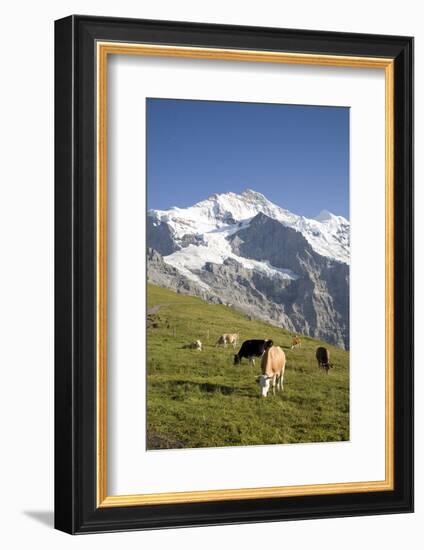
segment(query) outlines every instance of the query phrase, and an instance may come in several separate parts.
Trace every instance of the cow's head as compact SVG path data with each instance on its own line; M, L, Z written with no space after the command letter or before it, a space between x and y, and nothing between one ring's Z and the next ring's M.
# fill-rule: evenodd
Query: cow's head
M234 365L236 365L240 364L240 358L238 354L235 354L234 357Z
M270 387L270 383L271 377L266 374L262 374L257 378L257 382L258 382L260 386L261 396L266 398Z

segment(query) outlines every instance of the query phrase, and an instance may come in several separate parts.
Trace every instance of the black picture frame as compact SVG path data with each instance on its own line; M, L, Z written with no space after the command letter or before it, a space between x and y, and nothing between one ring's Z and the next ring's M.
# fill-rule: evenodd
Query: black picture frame
M73 15L55 22L55 528L73 534L142 529L258 522L408 512L413 511L413 38L390 36L143 20ZM386 491L139 506L98 507L96 496L96 231L96 99L96 44L98 40L194 46L332 55L389 58L394 60L394 282L394 308L395 328L394 351L394 490Z

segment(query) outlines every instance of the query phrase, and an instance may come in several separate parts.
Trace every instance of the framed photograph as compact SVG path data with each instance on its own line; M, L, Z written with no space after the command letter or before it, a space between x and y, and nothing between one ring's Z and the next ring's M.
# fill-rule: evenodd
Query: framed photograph
M405 512L413 511L413 38L404 37L77 16L70 16L55 23L55 527L69 534Z

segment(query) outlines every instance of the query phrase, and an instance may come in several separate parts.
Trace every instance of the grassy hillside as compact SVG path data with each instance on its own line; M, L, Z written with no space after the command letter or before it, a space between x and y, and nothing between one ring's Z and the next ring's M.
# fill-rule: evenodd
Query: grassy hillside
M292 333L259 321L251 321L241 313L227 306L209 304L197 298L179 294L153 285L148 285L148 296L147 435L147 449L272 444L309 442L338 441L349 439L349 353L327 344L335 367L328 375L318 369L315 358L315 349L322 342L303 336L301 349L290 351ZM241 341L251 338L270 338L285 351L287 358L283 392L261 399L256 377L260 372L260 359L254 368L249 367L246 359L240 366L233 366L234 351L231 346L226 349L214 347L219 334L239 332ZM182 349L183 345L200 338L204 351Z

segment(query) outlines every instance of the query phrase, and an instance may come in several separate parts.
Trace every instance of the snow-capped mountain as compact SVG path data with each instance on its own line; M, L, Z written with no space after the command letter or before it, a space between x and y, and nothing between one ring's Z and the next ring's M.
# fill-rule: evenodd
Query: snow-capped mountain
M322 255L349 264L349 234L350 224L344 217L335 215L324 210L314 219L309 219L303 216L297 215L273 203L260 193L248 189L239 194L230 192L221 194L214 194L205 200L187 208L181 208L175 207L168 210L149 210L149 216L159 222L166 222L173 233L176 243L188 234L205 235L210 235L220 231L225 232L236 230L234 226L241 223L248 224L258 213L262 213L302 233L315 251Z
M348 305L349 223L345 218L323 211L313 220L295 214L273 203L260 193L248 189L240 194L232 193L216 194L188 208L175 207L168 210L149 210L147 223L149 248L155 250L148 255L148 275L151 282L200 296L205 299L235 304L252 316L262 318L295 331L321 338L348 348Z

